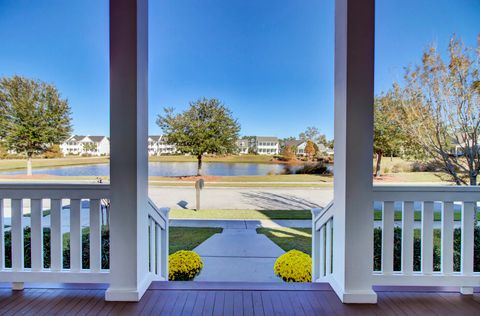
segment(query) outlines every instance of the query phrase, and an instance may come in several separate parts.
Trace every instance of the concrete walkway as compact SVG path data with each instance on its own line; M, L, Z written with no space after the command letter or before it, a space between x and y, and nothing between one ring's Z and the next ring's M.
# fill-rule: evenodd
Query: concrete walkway
M171 219L170 222L170 226L183 227L217 227L225 229L250 229L254 230L261 227L270 228L288 227L297 228L311 228L312 220L269 220L265 219L257 220L238 220L232 219L228 220L216 219Z
M221 234L215 234L193 250L202 257L204 263L204 267L199 275L195 279L195 281L259 282L282 282L281 279L275 276L273 271L273 267L276 259L285 252L264 235L256 233L255 229L243 227L239 229L235 228L225 228Z

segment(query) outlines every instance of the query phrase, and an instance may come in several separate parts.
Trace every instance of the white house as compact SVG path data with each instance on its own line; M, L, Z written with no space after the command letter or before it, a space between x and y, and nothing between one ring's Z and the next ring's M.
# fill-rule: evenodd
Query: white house
M236 143L238 150L238 154L248 154L249 148L250 148L249 141L248 139L240 139L236 141Z
M73 135L63 143L60 146L61 151L64 156L71 155L78 155L107 156L110 154L110 141L108 137L104 136L87 136Z
M307 141L301 140L292 140L285 142L284 146L291 146L296 148L296 155L301 156L305 156L305 148L307 144ZM317 147L319 152L328 155L333 155L333 149L327 148L324 144L320 143L314 143Z
M258 154L263 155L278 155L279 153L280 146L279 145L279 141L277 137L268 137L259 136L255 137L255 150Z

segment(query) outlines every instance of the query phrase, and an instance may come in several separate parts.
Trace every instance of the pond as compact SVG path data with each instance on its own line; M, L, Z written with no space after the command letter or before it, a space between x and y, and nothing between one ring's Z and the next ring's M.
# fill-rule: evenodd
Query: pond
M287 167L294 172L302 166L300 165L271 164L259 163L232 163L210 162L203 162L203 174L213 176L250 176L265 175L273 173L283 173ZM70 166L47 168L33 169L33 174L45 174L59 176L109 176L109 164L91 164L93 165ZM196 175L197 167L197 162L149 162L149 176L185 176ZM9 175L24 174L25 170L2 172L0 174Z

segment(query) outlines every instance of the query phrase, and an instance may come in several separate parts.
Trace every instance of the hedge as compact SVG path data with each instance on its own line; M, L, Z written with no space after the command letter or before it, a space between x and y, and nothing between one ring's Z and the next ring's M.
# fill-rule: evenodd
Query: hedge
M109 269L109 232L107 228L102 228L101 237L101 242L102 252L101 261L102 269ZM89 234L89 228L84 228L82 231L82 268L87 270L90 266L89 257L89 245L90 241ZM31 230L29 226L24 229L24 268L31 268ZM50 256L50 228L43 228L43 244L44 264L44 268L50 268L51 259ZM63 236L63 268L67 269L70 268L70 234L66 232ZM5 267L10 269L12 265L11 260L11 231L6 231L4 236L5 240Z
M382 240L382 228L374 228L374 271L381 271ZM394 266L394 271L401 271L401 241L402 229L399 227L394 227L394 258L393 262ZM441 229L434 229L433 266L434 271L441 271ZM413 247L414 251L413 260L413 271L421 271L421 229L414 229L414 243ZM454 271L460 271L461 238L461 228L455 228L454 231L453 257L454 261ZM474 235L474 271L480 272L480 227L475 226Z

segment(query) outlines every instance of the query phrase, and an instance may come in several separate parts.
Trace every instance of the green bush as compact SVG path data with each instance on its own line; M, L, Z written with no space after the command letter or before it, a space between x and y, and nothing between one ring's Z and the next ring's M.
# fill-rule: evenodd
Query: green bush
M381 271L382 237L382 228L374 228L374 271ZM394 227L394 258L393 262L394 266L394 271L401 271L401 255L402 229L399 227ZM414 252L413 257L413 271L421 271L421 233L420 229L414 229L414 235L413 248ZM433 259L433 267L434 271L441 271L441 233L440 229L434 229L434 236ZM460 271L461 243L461 229L457 227L454 231L453 257L454 263L454 271ZM475 226L474 235L474 271L479 272L480 270L480 227Z
M109 269L109 231L106 227L102 228L101 239L102 269ZM89 246L90 240L88 227L82 230L82 268L87 269L90 267L89 256L90 251ZM51 261L50 228L43 228L43 244L44 268L50 268ZM24 268L31 268L31 230L29 226L24 229ZM63 268L67 269L70 268L70 234L66 232L63 236ZM6 231L4 236L5 240L5 268L12 268L11 255L11 231Z

